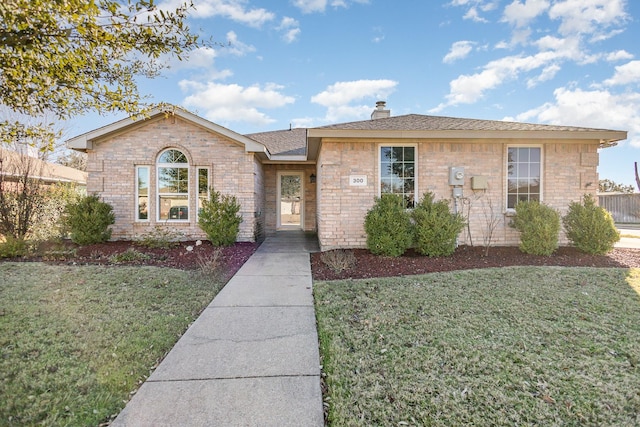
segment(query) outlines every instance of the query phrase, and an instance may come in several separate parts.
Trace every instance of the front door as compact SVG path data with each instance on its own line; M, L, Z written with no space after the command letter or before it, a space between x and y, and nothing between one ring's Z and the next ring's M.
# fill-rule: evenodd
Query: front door
M303 177L303 172L278 172L278 199L277 203L278 215L278 228L302 229L304 220Z

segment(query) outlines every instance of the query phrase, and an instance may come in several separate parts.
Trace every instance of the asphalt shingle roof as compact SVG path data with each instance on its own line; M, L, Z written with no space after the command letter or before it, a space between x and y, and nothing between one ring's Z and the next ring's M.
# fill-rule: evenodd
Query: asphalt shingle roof
M609 130L603 129L542 124L536 124L515 122L461 118L412 114L375 119L335 124L313 128L313 129L371 131L508 131L535 131L590 132L608 132ZM290 130L283 130L250 134L246 136L266 146L272 155L306 155L306 144L307 128L298 128Z
M245 135L245 136L265 145L272 155L306 155L306 141L307 129L303 128L294 128L296 129L274 131L257 133Z
M372 120L368 120L323 126L317 129L356 130L374 130L439 131L447 130L492 131L600 131L604 129L587 128L568 126L562 126L513 122L503 121L459 118L413 114L396 116Z

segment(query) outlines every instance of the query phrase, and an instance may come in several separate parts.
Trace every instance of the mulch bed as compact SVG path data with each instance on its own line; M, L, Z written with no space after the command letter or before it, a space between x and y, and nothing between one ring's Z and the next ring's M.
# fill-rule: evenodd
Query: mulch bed
M320 253L312 254L311 261L314 280L332 280L354 278L388 277L420 274L458 270L513 266L560 266L583 267L605 267L640 268L640 250L616 248L610 253L604 256L590 255L582 253L572 247L561 247L552 256L539 256L524 254L516 247L491 247L487 256L484 255L485 247L460 246L451 257L436 257L432 258L420 255L411 250L404 255L397 258L378 256L371 254L368 250L360 249L353 250L356 260L356 267L350 270L337 273L322 262Z
M314 280L329 280L400 276L469 269L514 266L551 266L640 268L640 250L617 248L607 255L601 256L584 254L571 247L561 247L551 256L535 256L522 253L517 247L492 247L486 257L484 247L460 246L451 257L427 257L410 250L404 255L396 258L373 255L367 249L352 249L356 259L355 268L338 273L334 271L322 261L320 252L311 254L311 266ZM58 264L77 265L145 265L193 270L199 268L199 263L213 256L215 249L207 240L198 245L194 242L182 242L177 246L169 248L148 248L129 241L113 241L93 245L79 246L69 242L49 255L15 259L5 259L5 261L41 261ZM260 243L237 243L231 246L222 248L220 264L224 269L224 276L230 277L245 263L258 247ZM148 259L114 263L110 257L132 249L148 255ZM46 254L46 249L40 252Z

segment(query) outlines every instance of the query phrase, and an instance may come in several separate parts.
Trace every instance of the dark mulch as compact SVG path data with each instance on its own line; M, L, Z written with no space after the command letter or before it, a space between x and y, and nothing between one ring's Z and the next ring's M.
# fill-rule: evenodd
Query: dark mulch
M640 250L616 248L610 253L604 256L590 255L582 253L571 247L561 247L551 256L539 256L524 254L516 247L491 247L488 256L484 256L484 247L460 246L451 257L436 257L432 258L420 255L413 251L409 251L403 256L396 258L372 255L368 250L358 249L353 251L357 261L355 268L339 273L335 272L322 262L320 253L312 254L311 261L314 280L331 280L351 278L366 278L399 276L458 270L510 266L554 266L599 267L620 267L625 268L640 267Z
M130 241L113 241L103 243L81 246L68 242L45 248L40 248L39 255L16 259L6 259L6 261L40 261L57 264L78 265L143 265L175 268L189 270L197 269L200 262L211 259L216 249L210 242L204 241L198 246L195 241L183 242L173 247L167 248L149 248ZM259 245L258 243L237 243L231 246L221 248L222 253L219 261L226 277L233 275L248 259L255 251ZM113 263L112 255L122 253L130 249L148 255L147 259Z

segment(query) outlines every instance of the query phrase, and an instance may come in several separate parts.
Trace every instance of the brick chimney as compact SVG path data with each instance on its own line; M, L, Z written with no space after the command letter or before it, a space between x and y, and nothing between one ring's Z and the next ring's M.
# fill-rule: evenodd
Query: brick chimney
M372 112L371 117L372 120L383 118L387 118L390 117L390 110L385 109L386 105L386 101L377 101L376 104L376 109Z

